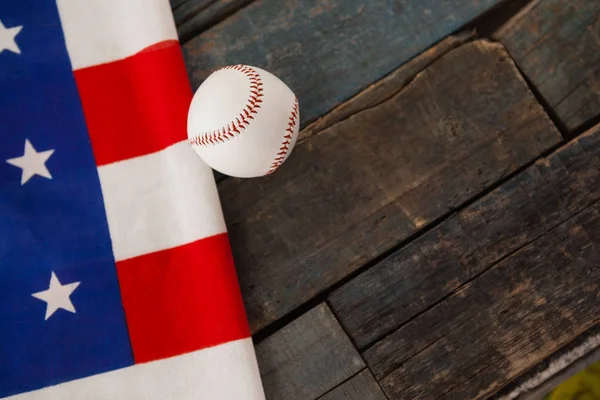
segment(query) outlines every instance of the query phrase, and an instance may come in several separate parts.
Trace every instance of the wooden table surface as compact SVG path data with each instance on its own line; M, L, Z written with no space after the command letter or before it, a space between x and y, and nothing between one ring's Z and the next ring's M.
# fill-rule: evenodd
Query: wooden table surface
M298 96L301 110L301 138L287 162L272 176L243 180L219 176L219 190L268 399L305 400L466 399L519 398L600 345L600 0L171 0L193 90L214 70L225 65L241 63L265 68L285 81Z

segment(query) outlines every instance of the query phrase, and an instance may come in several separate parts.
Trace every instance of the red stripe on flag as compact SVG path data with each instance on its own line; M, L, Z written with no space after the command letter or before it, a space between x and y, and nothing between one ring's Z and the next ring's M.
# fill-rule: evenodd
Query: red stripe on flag
M187 113L192 95L180 47L177 41L170 40L156 44L130 57L117 61L74 71L75 76L97 164L102 165L155 152L187 138Z
M117 267L123 301L135 362L140 363L165 358L251 336L240 291L227 234L220 234L187 245L118 262Z

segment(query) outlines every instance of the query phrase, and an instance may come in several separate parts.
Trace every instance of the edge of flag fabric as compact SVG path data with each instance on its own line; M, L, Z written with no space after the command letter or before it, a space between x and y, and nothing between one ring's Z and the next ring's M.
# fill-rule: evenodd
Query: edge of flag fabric
M168 0L61 0L46 2L0 0L0 243L0 399L140 399L261 400L265 399L212 169L203 163L186 141L187 111L192 95Z

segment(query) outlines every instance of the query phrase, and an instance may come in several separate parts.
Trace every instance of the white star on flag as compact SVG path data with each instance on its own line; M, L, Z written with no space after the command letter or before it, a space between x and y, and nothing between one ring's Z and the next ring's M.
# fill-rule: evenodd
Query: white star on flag
M49 179L53 179L45 164L54 151L54 149L38 152L35 149L27 138L25 141L24 156L13 158L6 160L6 162L22 169L21 185L24 185L29 179L35 175L39 175Z
M62 285L56 276L52 271L49 287L47 290L32 294L32 296L47 303L45 318L47 320L59 309L63 309L72 313L76 313L75 308L69 297L79 285L81 282L75 282L68 284Z
M5 50L13 51L12 52L17 54L21 53L20 49L16 43L15 38L19 33L23 27L19 26L8 28L4 26L0 19L0 54Z

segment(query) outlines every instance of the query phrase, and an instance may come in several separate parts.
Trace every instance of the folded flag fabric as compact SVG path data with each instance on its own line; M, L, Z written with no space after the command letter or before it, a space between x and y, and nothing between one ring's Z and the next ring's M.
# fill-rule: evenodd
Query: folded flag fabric
M168 0L0 0L0 399L98 399L264 400L262 386L213 174L186 142L186 121L191 92Z

